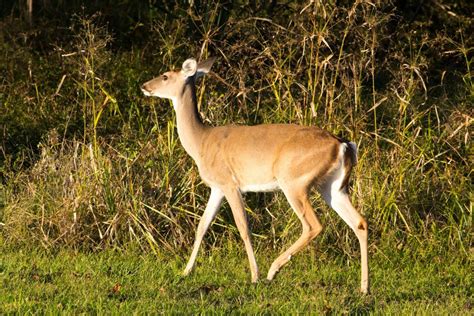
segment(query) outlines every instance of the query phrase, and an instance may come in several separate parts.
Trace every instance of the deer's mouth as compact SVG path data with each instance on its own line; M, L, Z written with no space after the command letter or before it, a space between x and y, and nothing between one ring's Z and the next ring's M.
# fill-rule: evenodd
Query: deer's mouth
M141 90L145 96L153 96L152 91L151 92L148 88L147 90L146 84L145 84L141 86Z

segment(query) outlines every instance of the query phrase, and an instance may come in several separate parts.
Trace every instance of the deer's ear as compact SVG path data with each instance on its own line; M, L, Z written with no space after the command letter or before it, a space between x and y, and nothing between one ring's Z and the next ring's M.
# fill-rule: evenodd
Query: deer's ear
M196 60L193 58L188 58L190 59L185 60L182 66L182 70L181 71L185 77L191 77L195 75L197 71L198 68Z
M197 65L197 76L198 78L209 72L213 64L216 59L216 57L211 57L201 62Z

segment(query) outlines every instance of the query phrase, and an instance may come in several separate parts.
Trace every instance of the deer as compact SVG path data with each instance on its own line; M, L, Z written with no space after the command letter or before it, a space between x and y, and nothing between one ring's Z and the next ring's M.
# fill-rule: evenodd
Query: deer
M176 116L177 133L181 143L188 155L194 160L202 180L210 189L209 199L197 227L193 249L183 273L185 277L193 270L201 243L206 232L216 216L224 198L227 200L240 235L243 241L250 266L251 280L254 284L260 276L251 240L251 234L244 206L243 194L247 192L268 192L281 190L301 222L302 234L292 245L275 259L268 270L267 281L273 280L276 274L294 255L305 247L321 232L323 227L310 204L310 191L315 188L325 201L354 232L359 241L361 260L361 284L360 291L365 294L369 292L368 249L368 223L351 204L348 187L350 174L357 161L357 145L318 127L292 124L228 125L213 127L204 124L198 111L196 93L196 80L209 72L216 58L212 57L199 63L193 57L184 61L180 70L169 71L143 84L141 89L145 96L157 97L171 100Z

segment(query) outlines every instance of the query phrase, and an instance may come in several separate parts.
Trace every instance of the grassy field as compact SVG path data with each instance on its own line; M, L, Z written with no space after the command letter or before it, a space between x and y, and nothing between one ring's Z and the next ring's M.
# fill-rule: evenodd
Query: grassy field
M208 1L91 1L73 0L69 1L35 1L30 14L21 1L7 1L0 9L0 313L68 313L237 312L263 313L312 312L316 314L473 314L474 188L472 180L474 120L473 35L473 1L357 1ZM206 237L196 272L186 279L180 276L191 250L197 225L210 194L191 158L184 151L177 136L174 112L168 101L143 97L140 85L167 70L179 67L189 56L200 60L217 56L210 74L197 82L197 96L200 115L206 125L288 123L320 127L357 143L360 157L351 177L351 201L369 223L369 254L373 292L368 296L359 295L359 248L352 230L314 194L310 199L325 228L316 241L282 270L274 282L251 284L243 246L226 202ZM301 232L301 224L281 192L274 194L246 194L247 210L262 276L278 253L295 241Z
M207 312L264 313L367 314L393 314L472 315L474 308L472 262L456 253L443 250L438 254L432 251L428 254L422 247L411 251L388 250L375 249L371 258L371 269L372 283L371 294L365 296L358 293L359 279L359 267L355 258L329 254L313 246L294 258L272 283L261 280L256 284L250 283L247 261L238 241L231 241L224 247L216 247L199 257L197 268L193 274L185 278L180 276L187 254L177 255L161 253L156 256L132 249L87 253L62 250L54 253L25 248L20 251L2 247L0 254L0 313L38 314L63 312L74 313L121 313L198 313ZM267 269L277 252L259 248L257 252L257 259L262 271Z

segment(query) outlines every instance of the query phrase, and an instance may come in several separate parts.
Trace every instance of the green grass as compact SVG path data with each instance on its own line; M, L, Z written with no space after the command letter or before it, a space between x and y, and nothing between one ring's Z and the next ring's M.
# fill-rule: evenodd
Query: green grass
M472 262L474 253L472 164L473 104L472 54L474 45L470 37L471 7L466 0L443 6L432 6L429 2L407 5L392 1L318 2L307 3L262 1L191 4L187 1L153 1L142 5L126 0L119 5L105 0L84 8L81 0L54 4L47 1L35 1L33 26L26 22L20 5L0 10L0 259L0 313L82 313L231 312L266 313L311 312L315 314L473 314ZM188 278L181 277L209 191L201 181L198 170L179 142L172 108L167 101L144 98L139 85L169 69L178 68L187 57L203 58L218 56L213 72L198 83L199 109L206 124L213 126L229 124L294 123L321 127L358 143L359 161L352 175L352 201L368 221L372 295L359 295L359 264L357 240L346 224L314 194L312 203L326 228L316 242L292 260L273 283L250 284L246 256L226 203L206 238L207 251L200 256L196 272ZM295 240L300 232L299 220L281 194L247 194L248 213L262 277L281 249Z
M472 269L472 261L455 253L443 252L443 256L425 252L422 248L407 252L390 249L374 251L371 257L372 294L365 296L358 293L359 277L359 267L357 258L319 252L314 246L294 258L270 284L262 279L257 285L250 283L247 262L243 251L236 240L220 248L214 248L201 254L195 272L187 278L181 276L188 254L184 253L178 256L163 252L157 256L132 249L88 253L64 250L54 253L24 248L17 250L3 246L0 253L0 313L56 313L60 312L77 313L170 313L230 312L245 313L282 313L297 312L321 314L424 314L453 315L472 314L474 305ZM256 253L263 276L277 252L259 248Z

